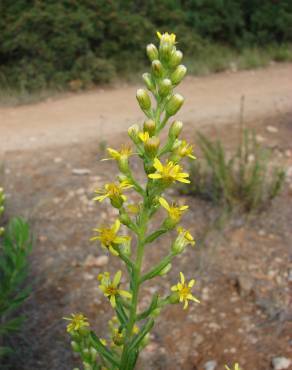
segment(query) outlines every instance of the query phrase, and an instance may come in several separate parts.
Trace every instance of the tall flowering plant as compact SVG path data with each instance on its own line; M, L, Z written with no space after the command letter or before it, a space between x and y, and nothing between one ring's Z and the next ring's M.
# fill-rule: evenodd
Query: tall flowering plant
M108 198L112 206L119 210L119 216L113 224L105 227L96 227L92 240L97 241L116 258L120 258L125 265L129 278L128 286L121 283L122 271L117 271L113 277L108 271L98 275L99 287L116 313L109 323L109 338L105 339L99 338L91 329L87 318L80 313L70 315L67 328L72 340L72 349L81 356L84 370L98 370L113 369L130 370L135 368L140 351L147 345L148 337L157 317L166 305L182 303L185 310L188 306L189 301L200 302L191 292L196 280L187 281L181 271L177 284L171 287L168 295L164 297L154 294L148 308L143 311L139 310L139 292L142 284L158 276L166 275L170 271L172 260L183 252L188 245L193 246L195 242L190 232L179 225L182 216L188 209L188 205L178 205L166 199L164 192L176 182L189 183L189 174L184 171L180 161L185 157L195 158L192 152L192 146L179 138L183 125L181 121L171 120L183 105L184 99L180 94L174 93L174 89L183 80L187 69L181 63L183 55L176 47L176 35L167 33L157 33L159 41L158 49L154 44L148 45L146 50L151 63L151 71L142 75L147 89L138 89L136 97L140 107L146 116L143 126L134 125L127 130L135 149L125 146L118 150L108 148L109 157L116 161L120 172L116 182L105 184L103 188L96 190L95 200L101 202ZM144 273L142 266L145 252L151 243L173 229L177 229L177 235L170 247L169 252L159 263ZM142 161L147 180L143 183L138 182L131 169L129 159L134 153L138 155ZM157 230L149 231L149 222L161 207L165 213L165 218ZM129 203L126 195L126 191L134 191L139 194L141 201L136 204ZM163 143L159 136L163 130L168 130L167 138ZM121 227L128 228L132 236L121 235Z

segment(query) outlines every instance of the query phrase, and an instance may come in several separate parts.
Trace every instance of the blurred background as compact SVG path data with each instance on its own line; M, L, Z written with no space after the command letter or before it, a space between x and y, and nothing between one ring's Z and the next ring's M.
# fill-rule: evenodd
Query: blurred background
M157 321L149 345L141 355L137 370L222 370L225 364L240 363L243 370L270 370L292 369L291 309L292 175L292 0L168 0L162 1L126 0L0 0L0 189L0 282L0 368L10 370L67 370L81 365L72 352L62 317L74 312L85 312L100 337L106 336L107 322L112 315L95 278L103 270L116 271L120 263L89 241L92 228L115 220L116 214L107 203L97 204L92 201L95 189L112 180L117 171L114 161L101 162L108 146L115 148L128 141L126 128L135 123L143 124L143 118L135 99L136 89L142 86L141 74L151 69L144 50L148 43L158 43L156 32L175 32L189 74L176 90L185 97L185 103L177 117L184 122L183 138L193 144L197 161L185 161L185 169L190 172L192 183L190 187L177 187L165 196L191 206L182 223L195 237L197 247L189 249L177 260L167 278L154 280L141 294L141 304L145 307L154 291L164 295L176 281L179 271L198 280L193 294L201 300L201 305L192 305L186 313L180 306L170 306ZM167 254L171 240L169 235L148 249L145 269ZM138 178L144 180L139 158L133 157L131 164ZM128 199L135 201L134 193Z

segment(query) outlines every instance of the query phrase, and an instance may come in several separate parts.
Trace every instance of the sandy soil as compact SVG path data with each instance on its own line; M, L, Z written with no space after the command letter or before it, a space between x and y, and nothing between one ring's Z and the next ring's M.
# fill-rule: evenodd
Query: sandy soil
M112 313L97 286L96 275L105 270L114 271L121 267L119 261L112 257L101 265L96 260L105 253L100 247L89 242L92 228L104 222L112 222L117 216L106 203L98 205L92 201L94 189L112 179L118 171L113 161L98 162L104 155L97 143L104 138L114 147L127 136L125 132L128 125L140 117L134 97L135 87L93 92L49 101L35 105L0 109L1 151L5 151L3 178L0 171L0 182L7 192L7 215L22 215L28 219L36 239L30 261L30 283L33 289L22 310L27 319L22 332L10 339L17 350L8 370L67 370L81 365L72 353L62 317L72 312L84 311L99 335L104 336ZM171 195L190 205L188 216L184 218L183 225L191 230L197 241L197 248L190 249L177 260L167 278L157 279L147 286L141 295L143 307L148 304L151 294L156 291L164 295L176 281L179 271L184 271L188 278L195 277L198 282L194 292L201 300L201 305L192 305L187 313L179 306L168 307L157 321L149 345L142 354L137 370L204 370L206 361L217 361L217 370L224 369L224 364L239 361L244 370L270 370L273 357L283 356L292 359L291 346L291 265L288 258L291 250L292 178L283 192L267 210L249 218L239 215L226 224L220 233L210 227L220 211L211 204L192 197L182 197L175 190ZM274 159L292 169L291 114L284 114L291 108L292 90L292 65L277 65L267 69L254 72L227 73L203 78L189 78L180 90L188 99L180 117L190 124L184 135L190 141L194 141L193 128L209 124L206 132L210 137L219 136L230 149L238 141L237 121L240 97L246 95L245 121L255 128L264 145L272 148ZM145 271L167 253L171 241L168 237L150 246L144 266ZM135 158L133 164L137 177L142 175ZM211 230L204 244L200 240L207 229ZM83 175L74 173L74 169L87 169ZM276 132L267 130L268 125L276 126ZM134 195L129 194L129 198L134 200Z
M4 107L0 108L0 151L39 148L46 146L70 144L76 142L80 142L94 137L97 142L111 136L125 131L130 124L141 121L142 116L135 100L136 86L125 86L113 89L99 90L78 95L72 95L56 100L51 99L37 104L10 108ZM186 97L186 103L180 113L179 117L186 122L190 122L197 127L210 123L224 123L234 121L238 116L241 95L245 95L245 115L247 120L268 117L278 112L284 113L292 108L292 64L276 64L268 68L255 71L228 72L204 77L188 77L177 90Z

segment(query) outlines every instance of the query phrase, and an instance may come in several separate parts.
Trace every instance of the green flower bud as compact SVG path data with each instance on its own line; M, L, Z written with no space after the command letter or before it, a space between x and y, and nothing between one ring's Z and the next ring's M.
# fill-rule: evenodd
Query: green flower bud
M149 44L148 46L147 44L146 51L147 55L151 62L152 61L156 59L158 59L158 51L155 45L153 44Z
M175 292L171 294L168 298L168 302L171 304L175 304L179 303L179 296L177 292Z
M169 100L166 105L166 111L169 116L172 116L176 114L183 104L184 100L183 96L179 94L174 94Z
M171 263L170 263L166 265L159 273L160 276L166 275L171 269L172 266Z
M171 91L172 87L172 83L169 79L165 78L159 83L158 90L159 94L163 97L168 95Z
M161 42L159 49L159 55L161 59L162 60L167 63L169 61L172 51L173 53L174 47L171 43L167 42Z
M181 132L183 127L183 123L180 121L174 121L171 126L169 130L169 137L173 138L177 138L180 134Z
M142 110L149 110L151 107L151 101L149 96L145 89L138 89L136 95L137 100Z
M128 134L131 139L136 143L139 143L138 132L139 134L139 126L136 124L133 125L128 128Z
M144 122L144 126L143 127L144 131L149 133L149 136L153 136L154 135L156 130L156 126L155 121L151 120L153 119L149 119Z
M157 308L153 310L151 314L151 317L155 318L159 316L161 312L161 309L159 308Z
M160 61L158 60L154 60L152 63L152 69L154 76L158 78L161 77L162 77L163 73L163 67Z
M183 57L183 53L181 51L177 50L175 51L173 51L170 57L169 65L174 68L175 67L180 64L180 61L181 63Z
M74 341L71 341L71 346L74 352L80 352L80 347L78 343Z
M84 370L92 370L92 367L90 363L86 361L83 362Z
M95 348L91 347L90 350L91 358L92 362L95 362L98 354L97 350Z
M180 83L184 77L187 71L187 68L183 65L179 65L173 73L172 72L171 79L172 83L176 85Z
M148 73L144 73L142 76L143 79L148 90L152 91L155 90L155 85L150 74Z
M5 231L4 227L0 227L0 236L2 236L3 235Z
M120 216L119 218L121 223L127 226L131 224L131 220L128 214L123 210L121 210Z
M151 334L147 333L141 342L141 348L145 348L149 343L150 339L150 335Z
M157 137L154 136L152 137L146 141L144 145L146 153L151 157L154 158L156 155L157 154L160 143L160 139Z

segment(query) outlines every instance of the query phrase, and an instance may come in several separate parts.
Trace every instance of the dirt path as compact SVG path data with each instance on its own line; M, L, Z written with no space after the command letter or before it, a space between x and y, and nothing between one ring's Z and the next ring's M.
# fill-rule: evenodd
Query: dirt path
M104 139L122 132L131 124L140 121L142 117L135 100L135 93L137 86L128 86L112 89L95 91L78 95L72 95L55 100L51 99L41 103L25 106L0 108L0 151L21 150L38 148L48 146L63 145L96 137L97 142ZM186 103L180 114L179 118L196 126L196 127L210 123L215 124L230 122L238 117L240 97L244 94L246 99L245 110L246 119L263 118L280 112L284 113L292 109L292 64L283 64L256 71L243 71L235 73L228 72L206 77L188 77L178 90L186 97Z

